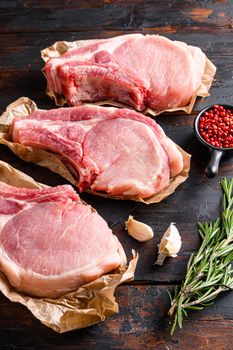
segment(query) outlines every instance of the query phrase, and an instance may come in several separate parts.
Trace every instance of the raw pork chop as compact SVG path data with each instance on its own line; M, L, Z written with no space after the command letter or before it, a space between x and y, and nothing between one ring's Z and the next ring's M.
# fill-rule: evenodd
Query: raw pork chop
M141 111L148 107L160 111L172 108L186 106L200 87L206 64L206 57L200 49L181 42L173 41L158 35L129 34L109 39L98 40L87 43L76 49L68 51L59 57L52 57L46 63L44 69L48 84L47 88L48 92L64 96L69 104L73 106L78 105L84 102L105 100L110 99L132 106Z
M119 241L109 228L103 218L96 213L90 206L82 203L79 197L70 185L66 185L43 189L35 189L15 188L0 181L0 268L6 275L10 283L18 290L30 295L53 298L74 290L81 285L91 281L125 263L125 257L123 249Z
M176 176L183 168L183 156L176 146L164 133L157 123L150 118L128 109L119 109L111 107L101 107L93 105L84 105L78 107L57 109L48 111L42 110L37 110L27 117L15 118L12 123L11 133L13 141L26 146L38 147L58 154L63 157L63 161L77 179L77 185L80 191L87 189L97 192L99 191L107 193L113 196L139 196L144 199L159 192L168 186L170 177Z

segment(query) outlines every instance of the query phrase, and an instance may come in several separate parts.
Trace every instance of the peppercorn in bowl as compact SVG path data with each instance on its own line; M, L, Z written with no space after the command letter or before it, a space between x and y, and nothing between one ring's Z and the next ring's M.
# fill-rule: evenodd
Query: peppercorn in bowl
M200 111L195 119L194 126L195 133L197 137L203 144L209 148L211 155L210 160L206 168L205 172L208 177L214 177L218 172L219 164L222 157L224 153L228 152L229 153L233 151L233 106L223 104L219 105L215 104L215 105L207 107Z

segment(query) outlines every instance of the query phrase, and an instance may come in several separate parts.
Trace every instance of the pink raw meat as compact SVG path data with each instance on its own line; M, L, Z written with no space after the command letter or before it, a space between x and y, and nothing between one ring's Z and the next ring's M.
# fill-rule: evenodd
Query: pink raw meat
M78 107L57 109L48 111L38 110L26 117L15 118L12 123L11 133L13 141L23 145L37 147L51 151L62 156L64 162L72 172L78 181L77 185L80 191L87 189L104 192L116 196L139 196L144 199L159 192L168 186L170 178L180 173L183 168L183 159L181 153L173 142L165 135L163 131L154 120L129 109L119 109L111 107L101 107L93 105L84 105Z
M108 227L103 218L88 205L82 203L79 197L70 185L66 185L43 189L33 189L15 188L0 181L0 268L6 275L10 283L18 290L30 295L41 297L58 297L68 292L75 290L80 286L93 280L104 274L126 263L123 249L117 238Z
M44 71L47 78L48 91L64 96L69 104L73 106L86 102L110 99L132 106L141 111L148 107L158 111L187 105L200 86L205 67L206 57L198 47L189 46L183 42L173 41L158 35L127 34L113 38L91 41L76 49L68 51L59 57L52 57L45 64Z

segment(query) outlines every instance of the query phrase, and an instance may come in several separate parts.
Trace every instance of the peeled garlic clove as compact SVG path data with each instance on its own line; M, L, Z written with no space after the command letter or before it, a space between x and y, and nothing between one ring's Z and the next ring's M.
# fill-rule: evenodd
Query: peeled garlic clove
M152 238L154 234L152 228L149 226L141 222L134 219L133 216L130 215L125 223L127 231L128 229L128 234L140 242L143 242L148 240Z
M159 245L159 254L155 264L160 265L162 265L164 260L167 256L172 257L176 257L181 247L182 242L181 239L179 232L174 224L175 223L171 223L169 227L164 234Z

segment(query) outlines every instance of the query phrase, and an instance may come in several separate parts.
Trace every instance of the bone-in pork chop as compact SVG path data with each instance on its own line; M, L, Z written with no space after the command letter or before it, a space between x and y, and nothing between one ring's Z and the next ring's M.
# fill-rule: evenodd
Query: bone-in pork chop
M77 185L80 191L88 189L97 192L103 192L115 196L139 196L144 199L159 192L168 186L170 178L180 173L183 167L183 159L181 153L173 142L166 136L161 128L154 120L132 110L109 107L101 107L93 105L84 105L82 106L45 111L46 110L38 110L26 117L15 118L12 123L11 134L13 141L25 145L47 150L60 155L65 163L77 179Z
M107 39L103 39L84 43L78 48L69 50L58 57L50 57L45 64L44 70L47 80L47 90L50 95L55 94L59 96L64 96L69 105L73 106L88 102L100 101L108 99L124 103L142 112L147 106L158 112L173 108L186 106L201 86L206 64L206 55L197 47L190 46L182 42L174 41L158 35L129 34Z

